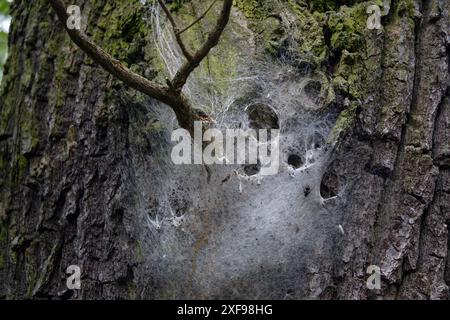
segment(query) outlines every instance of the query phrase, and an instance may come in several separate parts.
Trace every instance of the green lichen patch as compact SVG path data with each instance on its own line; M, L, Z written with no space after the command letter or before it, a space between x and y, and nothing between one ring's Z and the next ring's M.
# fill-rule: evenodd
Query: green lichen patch
M328 15L327 26L328 29L331 33L330 45L332 50L346 50L350 52L359 51L364 42L364 34L367 27L367 22L366 5L357 5L353 7L342 6L339 10Z
M347 108L342 111L337 120L334 126L330 135L328 143L333 146L337 146L343 138L349 131L353 126L357 118L357 112L359 108L359 104L356 102L352 102Z
M235 0L235 5L244 15L248 19L260 20L264 20L268 15L274 7L274 1L260 0Z
M99 43L114 57L130 65L143 61L144 53L142 49L145 45L145 41L146 35L151 31L146 28L143 18L144 8L140 1L109 2L105 5L101 14L95 26L104 32L95 32L95 40Z

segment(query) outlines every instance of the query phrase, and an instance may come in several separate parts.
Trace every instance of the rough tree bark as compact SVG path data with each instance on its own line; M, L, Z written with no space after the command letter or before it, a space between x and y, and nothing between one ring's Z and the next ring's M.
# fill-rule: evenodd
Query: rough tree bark
M115 80L73 45L46 0L29 1L15 0L12 5L13 24L10 33L10 52L0 94L0 298L160 298L158 291L163 284L153 277L152 262L145 259L146 250L139 245L147 237L138 198L141 169L140 151L153 156L161 146L168 143L168 135L145 131L157 121L170 121L172 111L146 107L155 103ZM352 63L361 67L356 82L364 83L364 94L351 93L352 85L336 95L336 103L355 117L342 132L330 170L337 176L356 182L347 188L341 223L345 229L345 237L332 236L332 255L314 263L302 279L302 291L288 293L296 298L343 299L397 298L448 299L450 279L449 258L450 188L450 93L449 88L450 2L445 0L397 0L391 2L390 12L383 20L384 32L372 32L365 38L366 58ZM142 6L140 1L81 1L76 1L88 18L87 33L136 71L149 77L155 76L154 56L149 39L150 30L142 25ZM312 24L327 47L327 64L316 66L326 71L329 78L338 81L338 67L353 57L347 50L339 50L335 30L326 23L319 25ZM81 292L66 289L66 268L72 264L81 265L83 286ZM382 272L382 290L367 290L365 270L370 265L380 265ZM254 18L242 0L237 2L233 19ZM145 168L155 176L162 174L156 155ZM180 298L204 296L179 291L170 297ZM363 1L340 1L350 6ZM288 17L303 13L290 9ZM223 292L233 292L231 283Z

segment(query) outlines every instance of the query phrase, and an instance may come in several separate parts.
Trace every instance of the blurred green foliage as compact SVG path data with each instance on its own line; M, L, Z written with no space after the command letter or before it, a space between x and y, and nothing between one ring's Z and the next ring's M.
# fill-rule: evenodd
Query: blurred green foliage
M9 1L5 0L0 0L0 13L5 14L3 15L8 15L9 13Z
M3 30L0 29L0 81L1 81L3 74L3 67L6 61L8 48L7 45L7 33ZM8 17L9 16L10 4L8 0L0 0L0 22L5 21Z

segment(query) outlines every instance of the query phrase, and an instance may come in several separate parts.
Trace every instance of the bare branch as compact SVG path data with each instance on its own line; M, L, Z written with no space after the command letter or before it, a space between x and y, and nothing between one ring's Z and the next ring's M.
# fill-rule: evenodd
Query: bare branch
M65 27L70 37L75 44L92 58L97 63L110 73L131 87L143 93L161 101L169 104L167 100L167 89L131 71L119 61L115 59L92 41L83 33L79 30L67 28L66 23L68 16L64 3L60 0L48 0L56 12L60 20Z
M219 17L213 30L209 34L207 39L204 45L193 55L192 59L186 62L177 73L174 78L172 82L174 90L180 93L189 76L200 64L203 60L209 53L218 43L223 32L228 23L230 17L233 1L234 0L224 0L223 6Z
M188 26L183 29L176 34L180 35L188 30L203 19L209 12L214 6L217 2L219 0L214 0L204 13Z
M48 0L54 9L70 37L75 44L104 69L127 85L141 92L170 106L174 111L180 126L188 130L192 135L193 131L194 121L201 121L203 118L199 115L197 111L193 109L183 94L176 92L170 88L159 85L133 72L97 45L82 32L78 30L67 28L68 15L64 4L62 0Z
M48 0L55 11L70 37L75 44L104 69L127 85L141 92L170 106L174 111L181 127L186 129L192 134L194 130L194 121L202 121L211 122L212 119L202 114L191 106L188 100L182 92L182 89L193 70L198 67L201 62L209 53L213 47L217 45L222 34L229 20L233 0L224 0L224 4L218 20L213 30L209 35L205 43L195 54L191 54L184 45L181 38L181 34L178 30L175 20L167 8L162 0L158 0L174 29L179 44L187 60L177 73L173 81L168 83L168 87L165 87L151 81L133 72L96 44L80 30L67 28L67 22L69 18L63 0ZM202 19L213 6L217 0L215 0L203 15L187 28L184 29L183 32Z
M158 0L159 5L161 6L164 12L172 26L173 30L174 31L176 40L183 54L189 62L190 61L191 61L193 57L191 53L187 48L184 43L181 37L181 33L180 33L177 25L174 18L167 7L164 2L164 0Z

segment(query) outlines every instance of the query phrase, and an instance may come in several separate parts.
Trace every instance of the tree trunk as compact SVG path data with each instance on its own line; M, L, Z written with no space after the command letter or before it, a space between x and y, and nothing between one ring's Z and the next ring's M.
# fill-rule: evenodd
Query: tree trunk
M234 167L175 166L171 161L170 132L177 127L173 112L167 107L126 87L88 59L69 39L48 2L15 0L12 5L13 20L9 37L10 51L0 93L0 297L9 299L34 298L92 299L97 298L159 299L164 298L383 299L448 299L449 270L450 170L450 93L449 89L450 1L393 0L382 22L383 30L368 30L366 25L368 1L343 1L341 6L327 1L292 1L280 5L274 1L236 1L231 21L220 44L203 66L213 76L227 77L234 69L263 74L271 79L241 89L233 105L246 101L276 101L265 94L273 80L273 89L303 82L299 78L321 84L316 91L305 85L306 101L310 94L320 95L318 110L303 109L291 101L289 93L281 93L277 111L285 144L306 137L307 120L332 119L326 138L332 151L311 180L291 178L282 168L278 176L265 178L259 186L248 185L234 177ZM164 78L149 19L149 6L137 1L77 1L87 22L87 33L131 69L153 80ZM66 268L72 264L81 267L81 290L68 290ZM187 25L203 2L187 1L175 16ZM370 290L366 284L370 264L381 267L381 290ZM192 37L211 25L210 19L189 31ZM293 71L277 75L278 65ZM282 157L289 155L289 147L282 147ZM196 77L190 85L201 87ZM250 61L274 61L265 65Z

